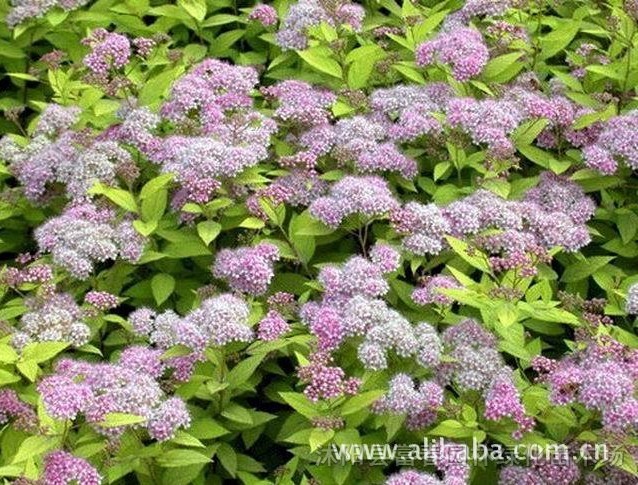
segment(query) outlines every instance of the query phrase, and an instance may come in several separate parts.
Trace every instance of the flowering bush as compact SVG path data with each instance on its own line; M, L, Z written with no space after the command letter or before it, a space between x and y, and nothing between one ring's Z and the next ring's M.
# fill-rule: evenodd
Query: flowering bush
M638 2L631 0L378 0L277 0L273 2L84 0L0 0L1 131L0 155L0 478L15 484L377 484L402 485L638 483L638 334L638 184ZM388 444L394 457L344 455L335 463L335 449ZM478 460L466 452L470 444L518 451ZM429 456L399 452L434 441ZM581 453L603 445L607 454ZM539 453L560 445L567 453Z

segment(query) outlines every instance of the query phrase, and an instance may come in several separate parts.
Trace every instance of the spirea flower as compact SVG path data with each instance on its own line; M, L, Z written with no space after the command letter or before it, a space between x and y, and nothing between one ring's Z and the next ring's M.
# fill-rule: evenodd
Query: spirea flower
M291 5L286 15L283 19L276 37L278 45L284 50L303 50L308 46L307 30L311 27L316 26L323 22L333 26L348 24L355 30L360 30L365 11L362 7L346 0L332 4L321 2L317 0L301 0Z
M83 485L100 485L102 482L102 478L94 467L90 463L83 459L61 450L57 450L46 455L44 459L44 466L43 481L48 485L68 485L76 483Z
M89 291L85 296L85 302L93 306L99 310L104 311L112 309L119 305L119 299L117 296L107 292L99 291Z
M265 220L269 219L261 206L260 200L265 200L272 205L277 206L283 203L289 206L296 207L309 205L316 199L325 195L328 190L329 184L320 178L318 173L314 171L298 170L293 170L290 174L281 176L276 179L269 185L259 190L253 195L247 199L246 204L248 209L252 214Z
M625 312L631 315L638 314L638 284L634 284L629 287L626 300L625 307Z
M502 15L512 6L513 2L512 0L467 0L461 9L453 14L466 23L475 17L493 17Z
M463 287L452 277L439 275L425 278L420 286L413 291L412 296L412 300L416 303L422 305L432 304L445 305L450 305L454 300L439 291L441 289L459 289Z
M399 172L405 178L414 178L417 174L417 165L415 161L404 155L394 143L387 139L387 127L371 118L364 116L356 116L351 118L345 118L337 122L334 128L335 134L333 153L337 159L344 163L352 161L356 169L363 173L369 173L387 171Z
M56 104L49 104L43 111L39 119L34 132L35 136L44 135L53 138L61 133L70 129L79 119L81 113L81 109L75 106L71 106L67 107Z
M511 378L511 371L506 367L502 357L498 351L495 338L472 319L468 319L447 329L442 336L443 342L454 361L450 363L445 363L439 370L439 378L444 382L450 380L462 391L472 390L481 392L486 402L485 415L487 419L498 420L508 417L514 420L520 426L513 433L514 439L520 439L523 433L532 430L534 423L533 419L526 415L518 391L515 387Z
M638 149L636 145L636 131L638 127L638 113L633 111L624 115L616 116L604 122L601 132L593 143L583 148L583 157L586 165L605 174L610 174L616 171L618 162L622 161L633 169L638 169Z
M261 243L254 247L247 247L235 249L224 249L218 253L213 269L213 273L215 277L226 280L233 289L254 295L259 295L265 293L274 275L273 263L280 259L278 247L268 243Z
M515 439L520 439L523 433L531 430L534 425L534 420L525 414L525 410L521 402L520 395L513 382L511 376L506 373L502 373L494 378L485 396L485 409L484 414L487 419L496 421L505 418L510 418L520 426L514 433Z
M451 66L454 78L459 81L466 81L473 77L478 76L489 60L489 52L480 32L473 28L459 26L449 31L440 33L437 37L418 46L416 52L416 63L421 66L427 66L437 61Z
M175 397L171 397L162 402L152 413L149 419L147 427L148 432L151 438L160 441L165 441L171 439L175 434L175 430L182 428L187 429L190 425L191 419L185 403L182 399Z
M358 214L369 218L382 217L398 207L398 203L394 197L387 184L382 178L375 176L346 176L331 187L329 195L316 199L310 206L310 211L313 216L330 226L337 227L347 216Z
M24 268L19 268L13 267L7 268L0 278L2 282L14 288L29 283L33 284L50 282L54 276L52 266L45 264L35 264Z
M234 341L247 342L253 339L253 333L247 322L250 311L247 304L241 299L231 294L223 294L203 300L201 305L183 317L170 310L166 311L159 315L147 309L139 309L132 313L129 317L136 333L140 335L148 336L150 342L160 348L165 349L175 345L184 345L196 351L203 351L207 345L222 346Z
M391 220L394 226L397 231L406 235L402 242L403 246L409 251L413 253L422 255L429 254L437 254L442 251L446 244L444 236L451 231L451 227L450 223L444 215L439 207L434 204L423 205L417 202L409 202L403 208L395 210L391 214Z
M73 112L62 114L56 109L50 114L44 113L36 127L36 134L25 147L20 147L14 141L7 137L0 140L0 157L8 161L14 174L24 188L25 194L30 201L42 203L49 194L50 185L57 182L65 185L68 198L81 200L89 198L87 192L95 182L114 183L119 167L133 163L130 154L115 142L107 140L92 140L85 135L61 129L72 121Z
M303 393L312 401L317 401L321 399L330 399L347 394L349 395L356 394L360 383L355 379L346 378L345 373L342 368L330 365L332 360L327 353L321 352L316 352L310 355L308 364L298 369L298 375L301 381L308 384Z
M389 273L396 270L400 267L401 259L401 254L394 248L386 244L377 243L370 249L369 256L372 263L376 265L380 269L382 273Z
M400 472L390 475L384 483L386 485L442 485L443 482L433 475L425 472L419 472L415 470L402 470Z
M278 15L276 10L272 6L265 4L257 4L252 10L248 16L249 20L256 21L260 23L266 27L271 26L276 24L278 20Z
M313 86L305 82L296 80L286 80L269 87L262 88L262 92L269 98L273 98L279 103L273 115L281 121L289 122L308 127L326 124L330 118L330 107L336 100L335 94L326 89Z
M111 412L133 414L144 418L144 422L130 426L137 427L146 427L152 437L161 441L170 439L177 429L189 426L190 420L183 402L177 398L166 399L158 381L159 352L148 353L144 347L134 347L126 350L118 363L92 363L67 359L60 360L56 366L55 373L44 378L37 386L48 414L57 419L75 419L79 413L99 432L115 438L125 431L128 426L107 427L100 425Z
M258 82L258 75L254 68L231 65L225 62L215 59L206 59L197 65L188 73L180 78L173 84L169 98L162 106L161 115L172 121L185 123L187 127L195 114L200 124L206 132L212 132L224 120L226 110L233 109L248 108L252 106L251 91Z
M84 59L84 65L95 74L100 75L106 75L110 69L119 69L127 64L131 55L131 47L129 39L123 35L115 33L110 33L104 29L99 28L93 31L91 35L82 42L90 46L92 50Z
M11 420L13 420L13 424L17 429L28 430L33 429L37 422L37 416L33 408L21 399L15 391L11 389L2 389L0 392L0 424L4 425Z
M519 125L525 118L518 105L514 101L495 99L477 100L473 98L457 98L451 100L447 106L447 120L450 126L459 128L470 136L475 144L487 146L494 157L501 158L507 158L513 154L514 148L508 137Z
M596 207L592 199L586 196L583 192L582 188L575 183L563 177L556 175L551 172L543 172L540 177L540 180L537 186L532 188L526 192L524 200L538 204L545 211L551 213L561 212L567 214L575 223L584 223L592 217L595 211Z
M259 323L257 335L258 338L265 341L273 341L278 339L290 330L290 326L279 312L271 310Z
M70 294L66 293L57 293L45 298L37 298L28 302L29 311L21 317L19 331L14 338L14 344L19 343L18 349L28 342L43 342L50 341L67 342L77 347L84 345L90 340L91 329L82 320L82 311Z
M529 485L542 483L547 484L551 483L565 485L573 485L580 482L581 472L578 464L569 457L557 457L552 459L541 458L531 459L531 465L527 467L515 465L508 465L501 470L498 485Z
M634 399L636 374L633 372L636 353L613 341L611 346L603 346L599 343L590 342L586 348L567 356L550 367L544 366L539 380L547 383L550 389L550 399L554 404L561 405L577 402L589 409L598 411L602 417L603 428L613 432L622 433L635 429L638 424L638 401Z
M389 381L389 391L373 405L376 412L382 412L394 414L406 414L409 418L418 416L421 421L421 427L426 426L435 420L438 408L442 405L444 400L443 389L435 382L424 381L416 388L412 378L406 374L398 374ZM427 413L429 420L423 419Z
M48 11L57 6L66 11L74 10L87 4L89 0L11 0L11 8L5 19L7 24L11 29L18 25L31 19L37 19L43 17Z
M49 220L35 230L35 237L41 251L51 253L55 263L69 271L73 276L79 279L86 279L93 270L96 263L122 258L134 262L140 257L145 241L132 227L130 222L126 220L121 222L115 220L114 213L106 209L101 209L91 204L87 203L69 207L60 215Z

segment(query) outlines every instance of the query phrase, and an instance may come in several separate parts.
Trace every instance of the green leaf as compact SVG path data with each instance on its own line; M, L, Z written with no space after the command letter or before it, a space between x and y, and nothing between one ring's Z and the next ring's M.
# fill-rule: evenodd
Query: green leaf
M471 254L468 252L469 248L468 244L464 241L455 238L447 235L446 239L454 252L473 267L489 274L490 270L486 257L481 257L475 254Z
M223 25L234 22L240 21L241 18L235 15L227 14L218 14L212 16L207 19L202 23L202 27L213 27Z
M264 221L258 218L254 217L249 217L245 219L239 224L239 228L240 227L251 229L260 229L264 227L265 227L265 225Z
M361 393L351 397L345 402L341 408L340 412L342 416L353 414L370 405L383 395L383 391L379 390L374 390Z
M146 237L153 233L158 227L158 222L154 220L151 220L147 222L143 222L142 220L134 220L132 224L135 229L142 235Z
M242 424L253 424L253 420L251 415L249 411L243 407L235 403L232 403L224 409L221 414L228 419L235 422Z
M169 185L173 178L173 174L162 174L147 182L142 188L140 195L140 199L143 200L149 197L158 191L164 188Z
M220 234L222 227L218 222L212 221L204 221L197 224L197 230L198 234L204 243L208 245Z
M211 254L210 250L201 241L198 240L194 241L174 242L167 245L162 251L165 256L178 259L195 257L200 256L207 256Z
M39 368L36 362L32 360L26 360L22 361L16 362L16 366L19 371L32 382L34 382L39 372Z
M125 426L142 423L146 421L146 417L133 414L114 412L105 414L104 420L100 422L100 426L108 428L115 427Z
M173 443L184 446L190 447L205 448L205 445L198 439L186 432L182 430L178 430L175 435L170 441Z
M358 59L351 64L348 69L347 80L348 87L352 89L360 89L365 87L373 71L377 59L371 57L365 57Z
M2 386L16 382L20 381L21 377L1 368L0 371L0 386Z
M638 230L638 216L631 210L622 208L616 211L617 217L617 225L622 241L626 244L633 240Z
M237 467L237 455L231 446L227 443L221 443L216 453L217 456L220 462L223 467L232 477L236 477Z
M341 79L343 75L342 69L338 62L331 58L329 50L322 48L313 48L301 51L297 51L300 57L310 65L310 66L319 71L334 77Z
M132 194L125 190L106 186L98 182L89 191L90 194L104 195L118 206L123 208L127 211L137 213L138 211L136 202Z
M571 20L572 19L560 22L554 30L540 39L541 47L541 59L544 60L554 56L564 50L571 42L577 34L581 25L579 21Z
M531 145L539 134L545 129L549 122L547 119L537 119L528 121L519 126L512 135L512 138L516 146L524 146Z
M228 372L226 379L230 389L234 389L240 386L248 380L254 373L257 368L264 358L264 353L259 355L255 355L240 362Z
M171 275L164 273L161 273L154 275L151 281L151 288L153 296L157 304L160 305L165 302L168 298L173 292L175 288L176 281Z
M159 221L162 217L167 206L168 198L168 191L165 189L160 189L149 195L141 201L141 216L144 221Z
M279 394L282 399L296 411L307 418L311 419L316 417L320 414L311 401L303 394L292 392L280 392Z
M565 270L561 279L563 282L570 283L579 281L589 277L590 276L610 262L615 259L615 257L605 256L594 256L572 264Z
M21 360L30 360L36 363L39 363L47 361L51 359L66 349L70 344L63 342L38 342L28 344L24 349L21 355Z
M603 111L585 114L576 119L572 126L572 129L577 130L587 127L597 122L605 121L616 115L617 109L615 104L609 104Z
M205 0L178 0L178 5L186 11L190 15L199 22L202 22L206 16L207 10L207 6Z
M47 451L53 449L56 445L58 438L50 436L34 435L26 438L20 445L16 453L11 460L11 464L20 463L34 457L38 457Z
M524 67L524 63L519 61L523 54L522 52L514 52L512 53L504 54L490 60L483 70L483 77L485 81L495 83L502 83L511 79Z
M9 363L13 363L18 359L18 355L16 351L10 346L6 344L0 344L0 362Z
M452 438L462 438L472 436L474 432L474 428L468 428L458 421L449 419L450 420L444 420L433 429L429 431L430 434L438 436L442 436Z
M314 428L311 432L308 440L310 447L310 451L313 452L317 450L330 441L334 436L336 432L332 429L326 429Z
M181 467L191 465L211 463L211 457L194 450L180 449L174 449L164 452L156 458L156 461L159 466L167 468L172 467Z

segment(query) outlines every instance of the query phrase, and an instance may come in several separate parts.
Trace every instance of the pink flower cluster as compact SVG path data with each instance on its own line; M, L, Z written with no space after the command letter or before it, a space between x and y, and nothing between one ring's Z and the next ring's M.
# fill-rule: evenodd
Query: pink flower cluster
M12 337L13 346L19 349L32 342L46 342L50 341L61 342L67 342L77 347L85 344L90 340L91 331L87 324L82 321L83 317L82 311L70 294L66 293L57 293L41 298L36 298L26 301L29 310L21 316L19 329Z
M129 317L135 333L148 337L150 342L161 349L167 349L176 345L183 345L197 352L202 352L208 345L222 346L234 341L247 342L253 340L253 333L247 321L250 310L246 302L236 296L229 294L223 294L218 296L205 299L198 308L194 309L185 316L181 317L171 310L158 314L146 308L137 309Z
M269 243L261 243L253 247L243 247L235 249L223 249L218 254L213 267L213 275L217 278L226 280L232 289L257 296L266 292L274 274L273 264L280 259L278 247Z
M561 246L567 251L575 251L587 244L590 238L585 222L591 218L595 209L594 202L586 196L578 185L564 178L545 171L541 176L537 186L529 190L521 201L507 201L486 190L479 190L472 195L443 207L432 204L424 205L413 201L392 212L391 221L398 232L404 234L403 247L418 255L439 254L447 245L445 237L469 238L475 245L490 255L490 262L496 271L520 268L524 275L534 275L537 262L545 262L549 258L547 251L555 246Z
M406 374L397 374L390 380L388 393L374 403L374 411L378 413L387 413L399 415L407 415L406 426L410 429L421 429L435 422L438 410L444 403L444 390L438 383L431 381L422 381L416 389L412 377Z
M79 200L88 198L87 191L98 181L108 184L114 183L120 173L133 163L131 155L114 141L94 139L86 133L75 132L70 129L77 121L80 112L74 107L66 108L51 104L44 110L36 126L35 135L25 147L18 146L10 137L5 137L0 140L0 157L8 161L13 172L24 188L25 194L31 201L42 203L52 194L51 184L58 183L64 184L68 198Z
M151 350L145 347L129 347L123 351L118 362L111 364L62 359L57 363L54 374L46 377L38 384L38 389L48 413L56 419L75 419L81 414L99 432L110 437L118 437L129 427L144 427L152 438L162 441L170 439L177 429L188 427L190 423L190 416L185 404L181 399L173 397L167 399L158 381L164 371L164 366L160 359L161 352ZM125 426L108 426L108 413L124 413L140 416L143 420L140 424Z
M444 306L452 304L453 299L443 293L440 292L441 289L459 289L463 287L452 277L443 275L436 275L438 276L427 277L423 279L420 286L415 289L412 294L412 300L419 305L435 304Z
M517 424L517 428L513 433L514 439L520 439L524 433L533 430L535 420L527 415L521 402L520 395L513 382L511 369L506 366L496 344L496 339L474 320L468 319L445 330L441 336L447 353L454 361L442 363L438 369L437 379L443 385L453 384L461 391L479 391L485 399L484 415L487 419L494 420L509 418Z
M503 468L500 473L498 485L554 484L571 485L578 483L581 476L581 472L577 464L570 458L564 457L551 460L545 459L533 459L530 466L509 465ZM617 483L611 481L606 483Z
M44 462L43 482L47 485L67 485L73 483L84 485L100 485L102 482L102 478L96 469L88 462L65 451L57 450L46 455Z
M617 169L619 160L623 162L634 170L638 169L638 139L636 134L638 129L638 114L634 111L625 115L617 116L610 119L603 124L601 131L592 143L583 148L583 157L586 165L605 174L613 174Z
M77 279L86 279L94 269L95 264L120 258L133 262L140 258L146 241L133 227L129 219L118 222L113 211L99 208L89 203L67 207L61 215L52 218L36 229L35 235L40 251L51 253L55 263L69 271Z
M256 21L260 23L266 27L271 26L276 24L278 20L278 15L276 10L272 6L265 4L257 4L252 10L248 16L249 20Z
M331 186L328 195L316 199L310 206L310 211L313 216L330 226L337 227L346 217L358 214L369 219L385 216L400 205L392 193L387 183L383 178L376 176L347 176Z
M292 4L282 22L276 38L279 46L284 50L304 50L308 45L308 29L324 22L332 26L338 26L346 24L356 31L361 29L365 11L360 5L344 0L337 2L323 2L319 0L301 0Z
M442 473L444 479L439 479L435 475L425 472L419 472L415 470L405 469L392 475L385 481L385 485L465 485L469 483L470 471L470 467L467 461L467 455L462 445L441 440L429 448L432 453L432 457L437 470Z
M358 357L365 368L373 370L385 369L388 365L388 352L393 351L402 358L414 357L419 364L427 368L436 367L441 355L441 342L435 329L430 324L424 322L415 327L400 313L392 309L380 298L390 290L384 275L397 269L400 263L399 254L392 247L378 243L370 250L370 260L359 256L354 256L344 263L342 267L326 266L321 270L318 279L325 289L322 302L309 302L302 307L300 314L302 321L308 325L312 334L317 338L317 347L324 352L335 352L347 338L362 337L358 350Z
M631 433L638 425L638 400L634 397L638 375L638 353L614 341L603 343L591 342L586 348L555 362L545 358L534 361L536 370L540 373L540 379L548 384L550 391L550 398L553 403L559 405L578 403L589 409L600 413L604 429L617 433Z
M108 74L109 70L113 69L117 70L125 66L128 62L131 55L131 45L129 39L124 35L109 32L101 27L93 31L90 36L83 40L84 44L91 47L91 52L84 59L84 64L90 71L99 76L104 76Z
M4 425L11 420L13 420L13 424L17 429L28 430L33 429L38 422L36 413L32 407L21 399L15 391L11 389L2 389L0 392L0 424Z
M91 305L97 309L101 311L106 311L114 308L118 306L120 301L117 296L107 292L99 291L89 291L85 296L85 302Z
M290 326L281 313L274 310L268 312L264 318L259 321L257 336L260 340L269 341L273 341L278 339L288 332L290 330Z
M490 58L488 49L480 32L473 28L462 26L454 26L451 30L440 33L437 37L418 46L416 52L416 63L420 66L428 66L437 61L451 66L454 78L459 81L466 81L480 74Z
M329 354L325 352L315 352L310 357L310 362L298 369L298 376L302 382L308 384L304 390L304 394L312 401L317 401L321 399L330 399L345 395L353 395L357 393L361 383L359 379L353 378L347 378L342 368L330 365L332 360Z

